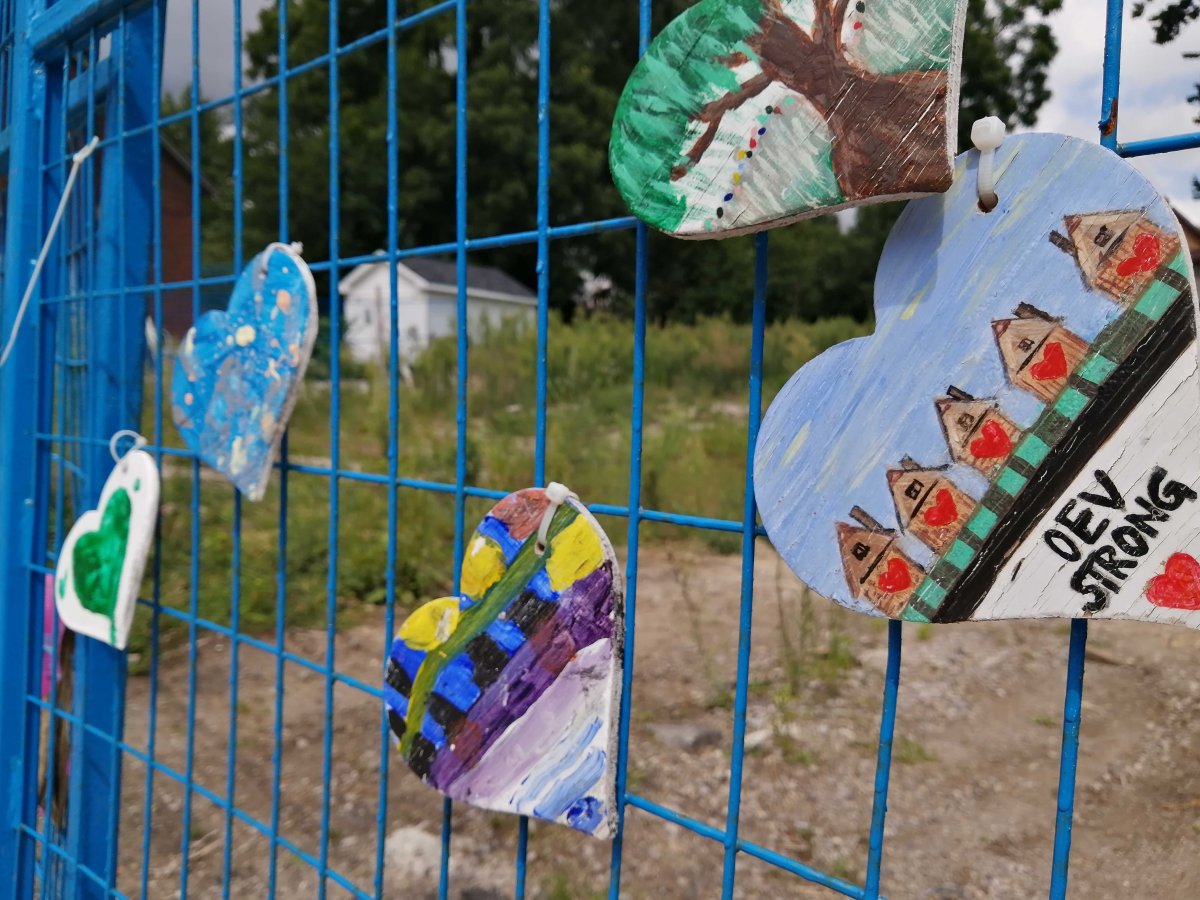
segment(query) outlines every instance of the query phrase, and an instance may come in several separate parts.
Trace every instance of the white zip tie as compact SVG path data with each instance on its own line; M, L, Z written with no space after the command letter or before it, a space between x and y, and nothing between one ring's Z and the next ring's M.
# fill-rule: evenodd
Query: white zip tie
M548 534L552 519L558 508L570 497L578 502L579 498L564 485L552 481L545 489L545 493L550 502L544 513L539 528L535 549L539 557L546 552L548 541Z
M98 136L94 136L89 142L73 155L71 169L64 187L63 193L22 298L8 340L0 357L0 367L4 366L15 343L23 318L63 215L79 171L84 161L93 154L99 142Z
M110 440L109 445L110 452L115 462L120 464L126 454L140 449L148 444L147 439L136 431L129 429L123 429L114 433ZM123 438L131 438L134 442L132 447L123 454L119 454L117 450L119 443Z
M990 212L998 204L998 197L995 192L995 175L994 166L995 150L1000 147L1006 132L1006 127L1003 121L997 117L991 116L975 121L972 127L971 138L980 155L978 165L978 195L980 207L986 212Z

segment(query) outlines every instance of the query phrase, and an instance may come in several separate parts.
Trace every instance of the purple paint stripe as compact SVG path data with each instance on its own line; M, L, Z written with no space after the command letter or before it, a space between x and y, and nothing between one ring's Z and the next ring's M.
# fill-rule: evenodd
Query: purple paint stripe
M554 681L579 650L613 634L612 562L607 560L602 566L564 591L560 597L555 615L546 620L517 651L502 671L498 679L484 691L469 712L468 718L449 730L446 744L438 753L430 769L428 781L444 792L464 772L472 768L501 733L523 715Z

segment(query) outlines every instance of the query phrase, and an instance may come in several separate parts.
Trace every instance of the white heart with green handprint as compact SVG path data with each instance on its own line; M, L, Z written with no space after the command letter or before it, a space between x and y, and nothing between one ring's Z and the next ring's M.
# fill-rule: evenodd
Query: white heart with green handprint
M97 508L84 513L73 526L60 552L55 577L56 606L63 623L73 632L125 649L145 565L153 539L159 504L160 476L153 458L144 451L134 450L123 456L106 481Z

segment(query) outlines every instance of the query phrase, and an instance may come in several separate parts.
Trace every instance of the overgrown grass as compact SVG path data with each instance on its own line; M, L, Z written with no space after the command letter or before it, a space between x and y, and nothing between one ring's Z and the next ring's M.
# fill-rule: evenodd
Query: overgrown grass
M347 624L357 612L388 597L389 485L298 470L286 474L286 508L281 504L282 472L276 471L266 498L259 503L239 502L228 484L211 472L196 480L189 462L168 458L163 487L160 600L165 607L195 611L203 618L228 626L236 596L241 631L270 632L280 611L287 625ZM646 342L642 458L642 507L734 520L740 519L743 499L750 326L714 319L649 329ZM393 397L388 370L347 366L334 414L330 384L309 376L291 421L287 446L291 463L327 471L336 452L338 470L386 476L393 436L398 476L452 487L456 478L458 360L454 339L437 340L415 361ZM633 391L633 330L628 322L595 317L566 326L554 321L547 349L546 477L569 485L588 503L628 504ZM484 336L468 352L466 483L506 491L533 484L537 426L537 341L531 330L507 327ZM452 588L455 523L455 494L401 485L396 492L393 579L398 614ZM764 393L768 401L797 368L830 345L867 332L865 325L840 320L772 325L765 336ZM737 534L664 528L645 529L645 541L698 538L715 552L735 552L741 543ZM491 502L469 497L463 516L468 533ZM134 652L146 647L150 617L141 615L130 640ZM167 642L182 636L184 623L168 614L160 620ZM182 446L165 407L163 444ZM617 543L624 537L623 519L605 521ZM147 409L144 433L153 435L152 411ZM286 526L286 550L280 560L280 530Z

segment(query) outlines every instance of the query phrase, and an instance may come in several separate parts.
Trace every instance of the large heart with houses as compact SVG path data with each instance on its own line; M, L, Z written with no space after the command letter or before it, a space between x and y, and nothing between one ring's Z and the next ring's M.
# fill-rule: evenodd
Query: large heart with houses
M914 621L1090 616L1200 625L1200 379L1197 374L1195 284L1185 240L1172 210L1143 176L1113 153L1089 142L1052 134L1011 136L996 153L999 205L985 213L977 202L976 151L959 156L950 192L910 203L886 243L876 279L876 333L831 348L797 372L775 399L763 422L755 456L756 495L769 537L796 574L816 592L854 609Z
M188 332L178 352L172 383L172 416L184 441L208 465L224 474L250 501L263 496L317 336L318 316L315 284L308 266L291 247L273 243L246 266L233 289L227 309L205 313Z
M681 238L717 238L769 228L835 209L945 190L949 186L956 139L959 73L966 0L701 0L670 23L653 41L628 80L617 107L610 142L610 166L616 185L632 212L657 229Z
M89 510L77 519L58 554L54 586L57 610L64 625L77 633L125 649L147 558L152 545L159 507L160 477L153 456L135 448L122 457L106 480L96 509Z
M560 823L597 837L612 837L616 824L615 768L623 644L623 578L612 547L596 519L572 496L556 505L542 488L508 494L485 517L467 543L458 596L436 599L415 610L400 627L386 665L384 693L389 720L403 758L419 777L448 796L488 809L522 814ZM540 545L539 528L546 521L546 544Z

